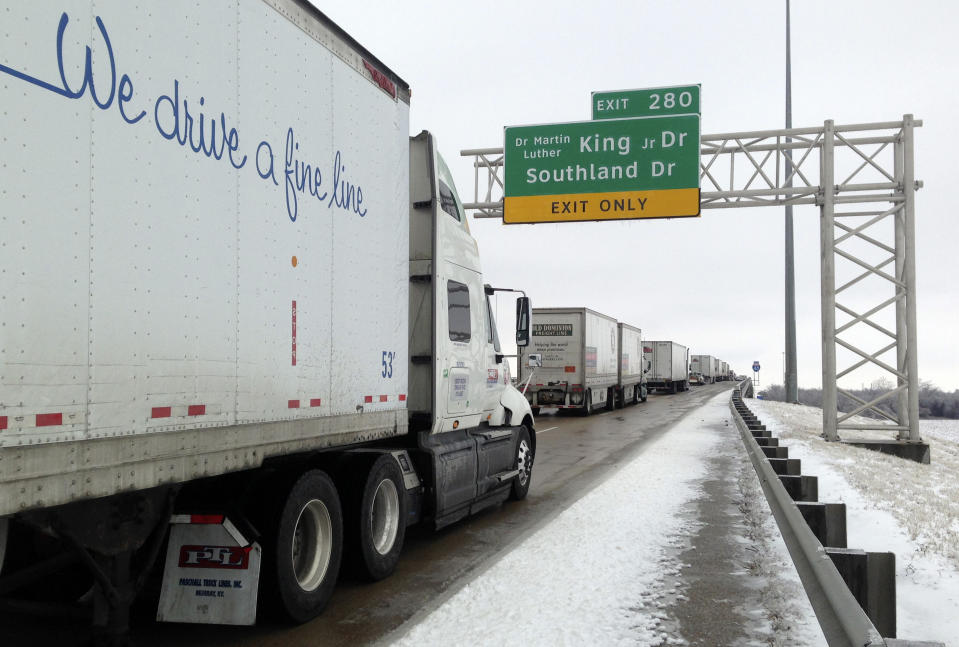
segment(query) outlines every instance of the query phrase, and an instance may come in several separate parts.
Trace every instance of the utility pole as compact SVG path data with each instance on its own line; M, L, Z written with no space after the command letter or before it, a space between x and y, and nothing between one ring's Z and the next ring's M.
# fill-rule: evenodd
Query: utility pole
M785 356L784 386L786 402L798 403L798 389L796 331L794 249L793 224L793 207L788 202L785 206ZM792 128L791 99L791 54L790 31L790 0L786 0L786 72L785 95L785 126L787 130ZM792 176L793 170L791 149L786 149L785 154L785 187L792 187ZM787 136L785 140L787 144L791 142L791 138Z

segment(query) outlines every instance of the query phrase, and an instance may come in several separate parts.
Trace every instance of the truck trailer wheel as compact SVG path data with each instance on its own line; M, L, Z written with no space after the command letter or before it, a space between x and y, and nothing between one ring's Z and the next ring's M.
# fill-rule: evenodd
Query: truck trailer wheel
M296 623L302 623L318 615L325 608L335 585L341 562L343 525L340 502L333 481L321 470L310 470L301 475L289 491L281 510L264 558L271 590L264 602L275 604L280 615Z
M519 474L514 478L510 492L510 498L513 500L521 500L526 497L531 483L531 474L534 457L529 432L525 426L521 426L517 443L517 451L515 469L519 469Z
M362 489L362 497L357 507L346 511L348 522L347 534L350 549L356 551L354 562L362 574L374 581L385 578L393 572L398 562L404 541L407 515L407 501L403 475L395 458L390 454L382 454L373 462Z
M648 398L648 388L644 385L639 385L640 393L640 401L645 403Z
M589 416L591 412L592 405L591 400L591 389L587 388L585 392L583 409L581 411L581 415L585 416Z

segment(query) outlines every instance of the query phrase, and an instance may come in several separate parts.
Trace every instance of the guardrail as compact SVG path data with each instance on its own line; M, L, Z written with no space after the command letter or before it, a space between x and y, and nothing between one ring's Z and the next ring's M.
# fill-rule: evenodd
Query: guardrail
M742 392L752 393L752 379L745 379L733 393L730 402L731 411L779 529L828 643L832 647L840 646L859 647L904 644L900 641L885 641L849 589L830 557L811 529L770 464L737 408L736 403L742 404Z

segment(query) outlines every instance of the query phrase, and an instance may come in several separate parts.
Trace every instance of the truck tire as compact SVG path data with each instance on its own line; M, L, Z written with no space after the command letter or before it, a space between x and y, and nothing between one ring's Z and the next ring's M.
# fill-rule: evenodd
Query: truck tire
M521 500L526 497L531 483L531 475L534 456L529 432L525 426L521 426L517 443L517 451L515 469L519 469L519 474L514 477L510 492L510 498L513 500Z
M536 416L540 414L541 407L531 407L531 411L534 416Z
M676 381L672 381L670 389L672 394L676 394L678 391L678 384Z
M353 561L362 576L374 581L380 580L392 574L399 560L405 537L407 510L407 500L403 474L392 454L382 454L373 463L364 482L360 483L362 495L359 505L345 511L348 522L347 531L348 550L355 551Z
M581 411L581 415L585 416L589 416L591 412L591 389L586 389L584 399L584 403L583 407Z
M606 411L613 411L616 407L616 401L617 397L615 388L608 388L607 391L607 398L605 407Z
M302 474L290 488L274 525L265 535L264 560L267 594L259 599L274 605L274 609L280 617L296 623L306 622L321 613L332 594L339 570L342 553L343 523L340 503L335 486L327 474L319 470L311 470Z
M648 397L648 389L644 386L646 385L640 385L640 401L644 403L647 401Z

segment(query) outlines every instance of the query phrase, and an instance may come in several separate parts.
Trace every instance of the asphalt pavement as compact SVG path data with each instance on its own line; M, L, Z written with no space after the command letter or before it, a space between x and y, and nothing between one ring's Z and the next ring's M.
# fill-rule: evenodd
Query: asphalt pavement
M647 402L585 417L566 415L545 408L536 419L537 451L531 489L525 501L506 503L437 532L426 528L410 528L397 570L390 578L371 584L342 578L325 612L319 618L297 627L278 626L232 627L155 623L155 602L147 597L134 611L132 638L137 647L176 645L180 647L226 645L268 647L314 646L375 643L433 608L490 565L507 550L551 519L643 450L648 443L662 435L681 418L694 412L716 394L733 388L732 382L697 387L677 394L651 394ZM5 645L57 645L61 647L83 644L86 632L77 622L58 619L38 620L2 612L0 619ZM723 525L735 518L719 516L705 524L717 527L697 540L694 552L705 554L711 545L721 552L725 543ZM720 476L705 492L716 500L704 501L703 511L729 509L729 496ZM699 578L704 606L712 610L717 594L705 586L706 578ZM698 621L695 614L677 614L684 625L683 633L696 622L710 622L708 612ZM717 464L715 474L722 474L725 467Z

